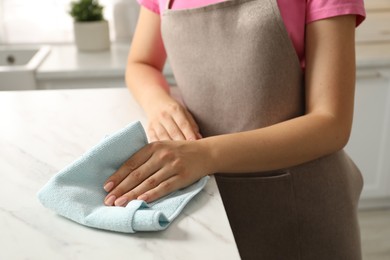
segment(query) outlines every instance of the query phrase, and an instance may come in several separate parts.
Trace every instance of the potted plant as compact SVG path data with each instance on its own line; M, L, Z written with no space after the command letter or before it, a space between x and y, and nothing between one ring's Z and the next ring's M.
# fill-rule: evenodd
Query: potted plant
M105 50L109 49L110 45L109 30L108 22L104 19L103 14L103 7L99 4L98 0L79 0L71 2L71 8L69 14L73 17L74 21L74 31L75 41L77 48L81 51L92 51Z

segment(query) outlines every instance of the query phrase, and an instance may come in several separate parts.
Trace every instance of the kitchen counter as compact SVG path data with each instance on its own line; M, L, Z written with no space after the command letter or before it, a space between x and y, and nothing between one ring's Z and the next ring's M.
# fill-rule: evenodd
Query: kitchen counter
M122 43L112 43L110 50L99 52L79 52L74 45L70 44L58 45L51 46L51 50L48 56L38 68L35 74L39 89L49 89L103 87L125 87L124 78L128 52L130 45ZM372 30L364 28L366 21L358 31L356 49L356 60L357 76L366 76L367 70L381 68L385 67L390 69L390 41L364 41L367 33ZM177 85L168 62L164 68L164 74L170 85ZM373 27L368 24L369 28Z
M129 48L129 44L112 44L109 50L105 51L87 52L79 52L74 44L65 44L63 45L52 45L50 53L37 70L36 73L37 80L61 78L60 79L77 77L80 78L116 76L120 77L124 76L125 69Z
M42 206L36 198L36 193L54 174L77 158L106 135L118 130L132 121L139 120L145 127L146 119L144 113L136 103L126 89L53 90L13 92L0 92L0 116L1 120L0 137L0 172L2 186L0 200L0 259L145 259L240 259L214 178L209 181L204 190L189 203L180 215L167 230L159 232L124 234L99 230L86 227L59 216Z
M79 52L74 44L52 45L51 50L48 56L39 67L36 72L36 76L37 80L59 79L88 78L121 77L124 77L125 70L130 44L120 43L112 43L109 50L92 52ZM168 63L164 69L164 74L169 75L173 74L172 73Z

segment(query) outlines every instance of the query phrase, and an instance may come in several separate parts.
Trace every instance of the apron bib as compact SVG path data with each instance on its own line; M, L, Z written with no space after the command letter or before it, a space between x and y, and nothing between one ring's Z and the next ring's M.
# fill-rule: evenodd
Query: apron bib
M268 126L303 115L305 111L304 102L304 82L299 60L285 27L277 5L277 0L233 0L192 9L180 10L170 10L171 1L168 0L167 7L162 17L162 37L174 75L184 103L192 114L199 126L203 137L245 131ZM234 174L215 174L217 183L237 246L242 259L361 259L360 237L357 216L357 206L363 183L361 174L355 165L343 151L335 153L295 167L269 172Z

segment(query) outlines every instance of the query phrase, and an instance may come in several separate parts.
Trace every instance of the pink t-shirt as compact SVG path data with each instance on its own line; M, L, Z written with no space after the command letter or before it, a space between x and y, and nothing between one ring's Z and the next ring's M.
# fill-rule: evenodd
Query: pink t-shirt
M287 31L294 46L301 63L302 68L304 68L305 30L305 25L314 21L341 15L352 14L356 15L356 27L365 19L365 12L363 0L277 0L281 15ZM174 0L171 9L186 9L199 7L225 1L227 0ZM137 0L141 5L158 14L162 14L166 6L166 0Z

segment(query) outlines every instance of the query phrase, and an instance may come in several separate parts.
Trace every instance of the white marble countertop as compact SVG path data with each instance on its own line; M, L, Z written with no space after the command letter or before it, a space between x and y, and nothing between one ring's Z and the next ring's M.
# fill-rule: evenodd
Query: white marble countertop
M240 259L214 178L209 182L204 190L188 204L182 213L167 230L161 232L126 234L104 231L85 227L57 215L40 204L36 197L37 191L57 172L75 159L106 135L115 131L132 121L140 120L145 127L146 119L143 113L126 89L86 89L80 90L31 91L13 92L0 92L0 116L1 120L0 135L0 171L2 187L0 191L0 259L143 259Z

